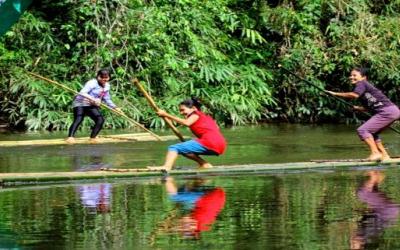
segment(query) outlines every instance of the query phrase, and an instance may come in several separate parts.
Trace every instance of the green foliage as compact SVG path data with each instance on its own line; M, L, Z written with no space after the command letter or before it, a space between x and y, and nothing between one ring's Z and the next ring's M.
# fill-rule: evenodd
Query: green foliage
M34 4L15 26L0 39L0 59L1 113L12 125L25 125L30 129L66 129L71 121L71 95L27 76L25 70L37 72L79 90L84 82L91 78L100 67L110 67L113 73L112 90L113 99L130 116L152 127L164 126L162 120L156 117L144 99L131 83L132 77L138 77L146 86L162 108L177 113L177 103L191 96L199 96L206 104L206 111L211 113L221 122L232 124L254 123L261 120L285 120L299 122L336 121L343 118L352 119L353 115L337 102L322 95L317 90L278 70L275 65L279 64L325 88L346 91L351 90L346 77L353 66L364 65L371 68L371 80L395 101L400 100L396 90L400 79L400 58L399 54L400 34L398 30L400 2L394 1L342 0L285 1L243 0L186 1L146 0L74 1L70 0L56 1L43 0ZM112 116L105 125L112 128L130 126L123 118Z
M384 91L393 101L398 102L399 98L396 89L399 83L400 56L399 51L400 32L393 26L400 21L398 12L394 11L399 8L399 1L392 1L388 4L379 3L379 1L352 0L334 1L286 1L275 8L265 7L260 13L263 17L264 25L278 31L282 38L279 50L278 61L298 75L310 80L324 88L342 91L351 91L352 87L348 82L347 77L351 69L358 66L365 66L370 68L369 78L376 86ZM297 79L287 75L283 75L275 88L279 94L279 105L283 111L280 116L286 120L298 121L339 120L337 118L352 117L352 113L346 112L346 108L323 95L313 88L301 83Z
M18 25L3 38L2 48L7 52L1 57L10 60L11 68L2 68L2 85L7 88L4 92L7 97L3 111L8 116L11 123L24 122L30 130L43 128L64 129L69 125L71 119L69 114L72 96L27 76L22 69L35 71L72 86L76 90L101 67L108 66L113 70L115 80L112 83L113 97L128 115L154 127L163 126L162 120L158 119L129 81L135 76L142 80L163 109L176 112L179 101L194 95L203 99L208 104L207 111L211 112L222 122L241 124L261 120L265 105L274 105L271 88L272 82L272 72L260 66L258 62L264 58L263 53L259 53L256 48L266 42L258 32L250 27L245 27L235 13L228 8L226 1L131 1L115 0L113 1L65 1L58 3L43 1L24 16ZM106 119L109 127L123 127L129 125L122 118Z

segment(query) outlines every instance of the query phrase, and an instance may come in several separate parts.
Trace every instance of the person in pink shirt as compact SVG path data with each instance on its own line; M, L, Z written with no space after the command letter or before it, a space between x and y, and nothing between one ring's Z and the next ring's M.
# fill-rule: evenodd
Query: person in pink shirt
M201 104L197 98L191 98L180 103L179 108L179 112L186 118L180 118L172 115L162 110L157 112L158 115L169 119L183 125L188 126L197 138L192 140L172 145L168 149L164 165L160 167L148 167L149 170L155 170L168 171L172 169L179 155L182 155L197 162L200 168L210 168L213 166L198 155L218 155L223 154L226 148L226 142L218 126L211 116L204 114L201 110Z

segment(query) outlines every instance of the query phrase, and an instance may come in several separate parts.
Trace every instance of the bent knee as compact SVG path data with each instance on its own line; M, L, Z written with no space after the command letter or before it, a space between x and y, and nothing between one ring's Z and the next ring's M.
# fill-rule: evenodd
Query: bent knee
M371 132L372 131L369 131L366 127L365 129L362 125L361 127L357 128L357 133L361 140L364 140L368 138L373 136Z
M175 145L171 145L168 147L168 151L172 151L180 153L179 152L179 146L178 148L177 144L173 144Z

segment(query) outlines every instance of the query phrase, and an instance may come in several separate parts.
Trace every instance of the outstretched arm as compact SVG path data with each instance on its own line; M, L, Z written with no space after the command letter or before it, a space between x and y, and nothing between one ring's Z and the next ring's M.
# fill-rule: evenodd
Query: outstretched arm
M326 91L326 93L328 93L334 96L335 96L351 99L356 99L360 96L357 93L353 92L340 92Z
M157 113L158 115L162 117L166 117L178 123L189 127L190 126L196 122L199 118L200 117L196 114L194 114L185 119L180 118L167 113L163 110L159 110Z

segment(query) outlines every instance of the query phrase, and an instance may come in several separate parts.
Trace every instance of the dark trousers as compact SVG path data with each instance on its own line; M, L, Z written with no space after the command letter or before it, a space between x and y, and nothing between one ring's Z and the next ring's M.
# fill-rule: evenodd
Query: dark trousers
M92 131L90 137L91 138L95 138L98 134L102 128L104 123L104 118L100 112L98 107L94 106L84 106L80 107L77 107L73 108L74 120L72 124L69 129L69 133L68 136L70 137L74 137L76 132L83 120L85 116L89 116L95 123L96 124L92 127Z

